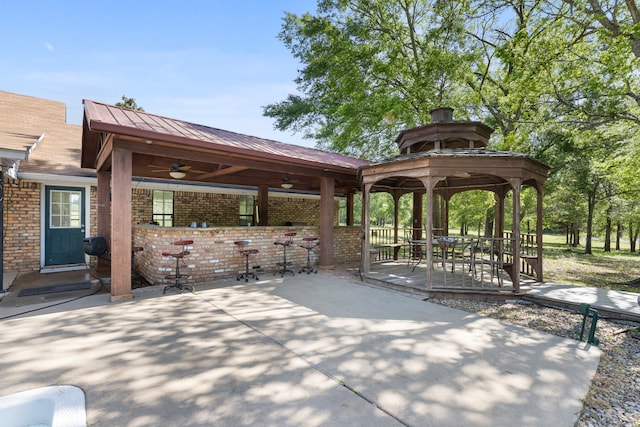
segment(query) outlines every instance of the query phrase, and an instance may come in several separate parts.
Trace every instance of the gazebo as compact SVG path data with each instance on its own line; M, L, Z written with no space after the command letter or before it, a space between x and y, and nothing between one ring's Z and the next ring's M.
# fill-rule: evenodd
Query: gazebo
M414 198L413 229L419 240L423 225L423 196L426 195L426 211L424 216L426 268L426 288L441 287L434 279L434 245L438 244L437 237L446 238L448 233L449 202L452 196L461 192L473 190L484 190L493 192L496 198L495 223L492 243L508 247L510 259L510 274L515 292L519 291L521 262L525 261L533 268L537 280L542 281L542 194L549 167L525 154L486 149L493 128L476 121L454 121L452 108L438 108L431 112L432 119L430 124L401 132L396 140L401 154L392 158L360 167L359 177L363 195L363 245L360 272L366 278L370 271L371 256L370 231L370 194L376 192L389 192L396 203L395 240L398 241L397 206L399 198L404 194L412 193ZM520 223L520 209L521 191L525 185L535 189L537 196L535 254L522 257L522 241ZM504 231L505 200L510 192L512 196L512 228L509 233Z

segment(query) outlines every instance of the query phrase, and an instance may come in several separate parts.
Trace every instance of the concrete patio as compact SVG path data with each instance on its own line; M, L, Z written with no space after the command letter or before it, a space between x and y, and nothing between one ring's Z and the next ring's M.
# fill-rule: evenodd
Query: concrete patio
M282 278L266 275L258 282L219 281L208 287L200 286L197 293L161 295L162 287L136 289L133 302L109 303L109 295L100 293L39 310L52 302L16 307L4 300L0 307L2 322L0 395L5 395L44 386L63 384L80 386L85 392L88 426L243 426L409 425L432 426L574 426L601 354L597 347L423 301L420 297L368 286L343 273L326 272Z

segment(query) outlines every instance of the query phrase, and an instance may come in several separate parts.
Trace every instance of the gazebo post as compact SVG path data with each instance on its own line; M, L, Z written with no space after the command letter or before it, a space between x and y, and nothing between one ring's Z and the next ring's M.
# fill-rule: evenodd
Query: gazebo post
M537 257L536 268L535 267L537 280L543 283L543 269L542 267L543 259L543 192L542 185L539 183L537 181L535 186L537 194L537 204L536 227L536 246L537 244L536 253Z
M399 226L398 228L399 214L399 202L400 194L399 190L395 189L392 194L392 195L394 202L394 244L398 244L398 234Z
M433 288L433 211L434 191L433 191L436 180L430 176L420 179L425 187L427 199L426 204L426 237L425 235L426 243L426 260L427 264L426 273L426 282L428 290Z
M496 204L494 216L495 216L494 238L502 238L504 231L504 200L506 195L504 191L499 191L495 193Z
M365 184L363 189L362 198L362 217L361 221L362 227L361 262L360 269L360 275L367 275L370 270L370 196L370 190L373 184Z
M513 277L512 276L514 291L516 293L520 291L520 256L521 250L520 227L520 207L521 179L517 178L511 179L513 195L512 224L512 233L513 243L512 247Z
M423 194L419 192L413 192L413 218L412 229L411 234L412 238L418 240L422 238L423 207Z
M445 211L444 216L444 225L443 236L448 236L449 230L449 223L450 201L451 197L448 193L445 198L443 196L444 202Z

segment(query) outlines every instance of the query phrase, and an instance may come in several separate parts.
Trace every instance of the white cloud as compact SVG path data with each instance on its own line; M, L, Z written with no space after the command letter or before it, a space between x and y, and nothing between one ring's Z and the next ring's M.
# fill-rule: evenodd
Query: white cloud
M48 51L53 51L54 49L53 45L51 43L47 42L45 42L45 46Z

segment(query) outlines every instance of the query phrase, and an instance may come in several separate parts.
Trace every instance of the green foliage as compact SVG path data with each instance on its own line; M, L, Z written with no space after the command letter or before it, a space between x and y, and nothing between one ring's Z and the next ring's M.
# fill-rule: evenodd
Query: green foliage
M137 105L135 98L129 98L124 95L123 95L121 101L115 104L117 106L128 109L133 110L145 112L143 108Z
M265 115L276 118L276 128L303 131L305 137L315 139L323 148L374 159L388 156L395 151L394 138L400 130L429 122L429 111L442 105L461 106L466 104L461 92L467 72L468 54L464 49L464 23L462 18L468 6L466 2L397 1L392 0L368 1L319 1L318 14L298 16L287 14L279 37L303 65L296 83L302 95L290 95L284 101L266 106Z
M317 142L318 147L374 160L396 154L395 140L399 131L429 122L429 111L435 107L448 106L456 109L456 120L481 120L496 129L490 147L527 153L553 167L545 192L545 226L561 229L572 226L577 232L586 228L588 251L592 233L610 220L621 221L631 231L638 228L640 138L640 14L635 1L593 0L536 1L482 0L445 1L434 0L319 0L317 12L302 15L286 14L279 38L302 65L296 80L298 92L265 107L265 115L274 118L278 129L296 131ZM451 219L459 225L477 223L481 209L476 212L454 200ZM525 230L535 211L535 192L522 195L521 220ZM393 217L389 202L376 202L372 211L378 221L388 224ZM459 195L456 200L474 199L475 195Z

